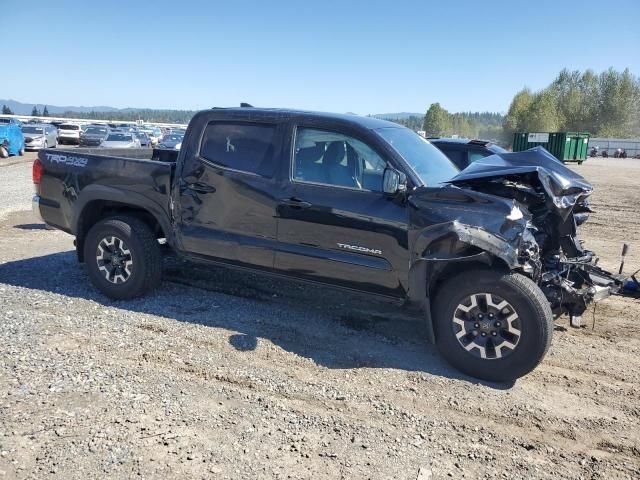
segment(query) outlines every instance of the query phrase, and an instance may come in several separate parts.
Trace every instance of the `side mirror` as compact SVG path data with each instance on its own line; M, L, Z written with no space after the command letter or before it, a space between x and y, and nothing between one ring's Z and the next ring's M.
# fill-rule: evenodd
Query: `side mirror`
M405 192L407 188L407 184L406 175L394 169L390 168L385 168L383 176L383 193L390 195L395 195L401 192Z

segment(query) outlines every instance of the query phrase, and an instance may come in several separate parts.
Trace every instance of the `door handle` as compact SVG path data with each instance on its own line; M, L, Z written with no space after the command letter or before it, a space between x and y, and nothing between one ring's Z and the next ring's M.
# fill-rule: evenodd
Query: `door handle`
M186 186L189 189L197 193L205 194L208 193L213 193L216 191L215 187L202 183L198 182L194 183L187 183Z
M296 209L306 209L311 207L312 205L311 203L304 201L294 197L292 197L288 199L283 199L280 201L280 205L285 206L287 206Z

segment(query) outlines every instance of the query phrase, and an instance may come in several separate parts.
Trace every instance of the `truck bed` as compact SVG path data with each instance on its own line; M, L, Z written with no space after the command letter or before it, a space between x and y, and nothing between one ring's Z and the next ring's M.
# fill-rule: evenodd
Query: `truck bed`
M172 178L178 151L142 148L138 149L119 149L80 148L76 149L44 149L39 152L38 158L42 165L43 171L38 191L39 195L39 204L34 207L46 223L72 234L76 233L81 214L87 205L94 201L108 201L114 204L119 202L139 206L164 219L169 219L169 206Z

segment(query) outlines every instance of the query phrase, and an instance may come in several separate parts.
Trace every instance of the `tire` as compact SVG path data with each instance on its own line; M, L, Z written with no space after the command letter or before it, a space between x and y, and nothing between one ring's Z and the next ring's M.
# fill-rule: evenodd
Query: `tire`
M87 234L84 245L84 256L87 273L92 283L101 292L112 299L124 300L142 296L158 286L161 280L161 256L158 241L149 227L143 222L134 217L124 216L118 216L104 219L94 225ZM118 254L114 264L110 261L112 249Z
M0 158L7 158L9 157L9 153L6 147L2 146L0 146Z
M18 155L20 156L24 156L25 152L25 148L23 147L19 150Z
M553 321L550 305L540 288L530 279L520 274L478 269L462 273L445 282L436 295L433 314L437 346L444 358L452 365L464 373L485 380L499 382L512 381L529 373L542 361L552 341Z

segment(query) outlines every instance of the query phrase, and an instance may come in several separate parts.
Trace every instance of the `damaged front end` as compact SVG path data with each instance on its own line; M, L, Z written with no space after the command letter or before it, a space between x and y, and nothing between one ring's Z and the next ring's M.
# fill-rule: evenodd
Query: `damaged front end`
M589 303L600 300L620 291L625 280L622 276L605 271L597 266L598 259L594 252L587 250L577 236L577 227L586 221L590 212L588 199L594 187L582 177L566 167L541 146L524 152L499 154L490 156L473 163L449 182L453 185L491 195L515 200L520 209L528 213L518 251L518 262L521 270L538 284L549 301L555 315L568 313L574 326L580 326L581 316Z

